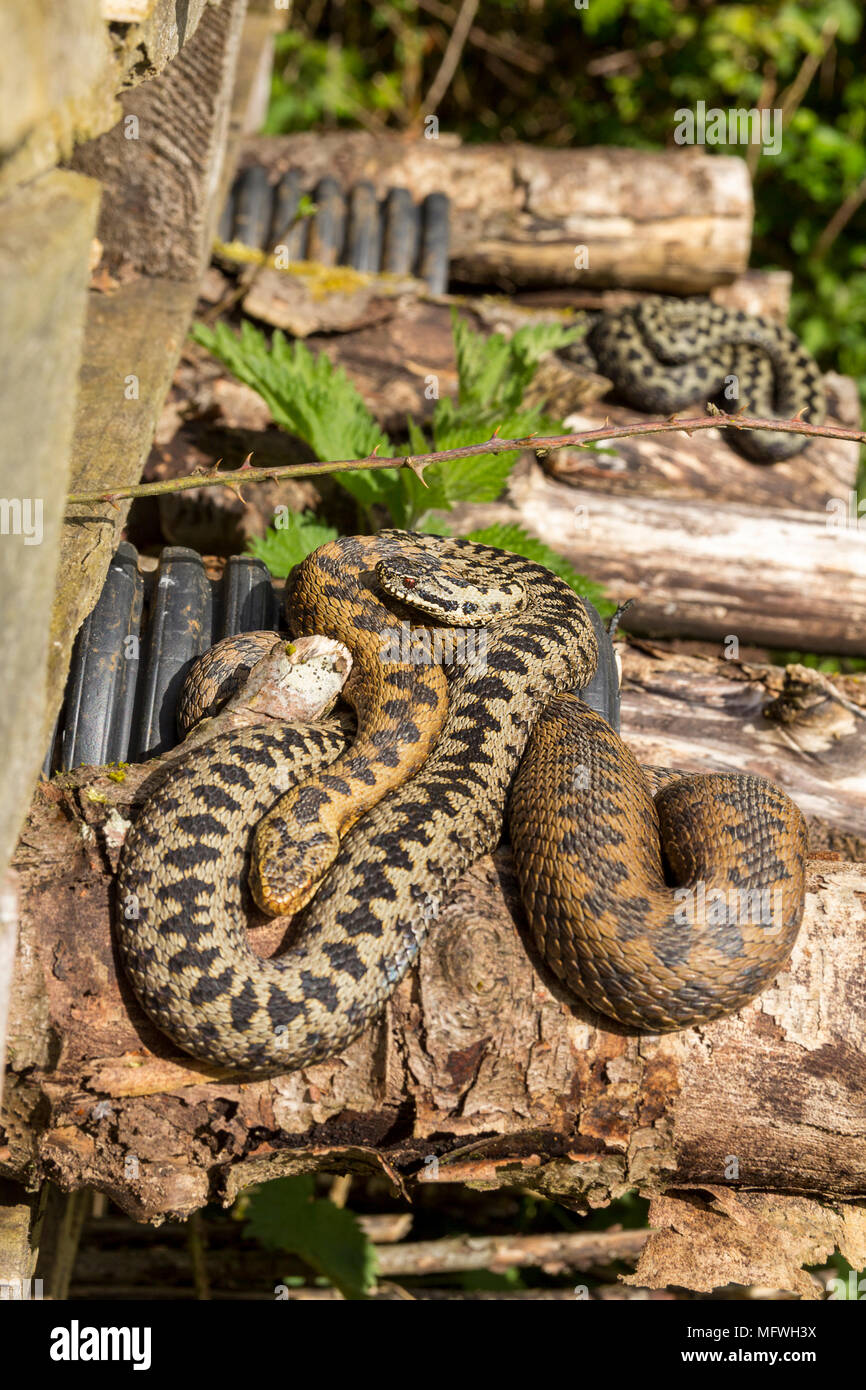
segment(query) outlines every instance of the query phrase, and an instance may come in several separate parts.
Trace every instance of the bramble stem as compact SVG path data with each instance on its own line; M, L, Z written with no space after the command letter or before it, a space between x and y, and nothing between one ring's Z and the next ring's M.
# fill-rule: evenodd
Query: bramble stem
M432 464L474 456L531 449L540 452L649 434L682 431L686 433L713 428L726 428L785 432L866 443L866 431L825 424L818 426L800 420L758 419L720 414L603 427L563 435L505 440L495 435L485 442L417 455L402 455L385 458L370 456L364 459L252 468L248 459L240 468L221 473L213 471L193 474L186 477L70 495L66 506L115 502L119 500L168 494L190 489L223 486L235 490L248 483L287 478L311 477L354 470L410 467L423 481L423 471Z

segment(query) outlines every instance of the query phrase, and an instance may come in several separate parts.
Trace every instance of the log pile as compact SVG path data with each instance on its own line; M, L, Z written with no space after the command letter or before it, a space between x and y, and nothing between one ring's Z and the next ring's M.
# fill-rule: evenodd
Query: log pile
M656 152L601 148L557 150L524 145L463 145L453 136L416 140L343 131L282 137L259 137L246 143L240 163L265 165L273 182L288 169L297 169L310 190L323 175L333 175L346 190L361 179L371 182L380 198L394 187L407 187L417 203L431 192L444 191L451 200L451 278L470 285L529 286L616 286L702 294L746 270L751 240L753 201L747 166L739 158L712 156L694 147Z

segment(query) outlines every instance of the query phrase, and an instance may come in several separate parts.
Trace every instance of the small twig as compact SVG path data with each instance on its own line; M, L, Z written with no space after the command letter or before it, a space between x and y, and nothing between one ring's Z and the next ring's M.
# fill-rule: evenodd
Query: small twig
M346 1206L351 1189L353 1178L351 1174L343 1174L333 1178L330 1185L329 1196L332 1203L338 1207L342 1208Z
M49 1282L49 1297L56 1302L68 1300L69 1290L84 1224L92 1209L92 1191L88 1188L82 1188L63 1195L62 1200L62 1215L59 1226Z
M476 24L469 29L468 42L484 51L500 57L534 75L543 73L546 64L553 63L556 52L548 46L535 42L531 53L510 40L507 35L491 35ZM418 7L453 26L457 16L456 10L438 0L417 0Z
M787 668L788 674L802 681L806 684L818 687L828 698L837 703L857 718L866 720L866 710L841 694L834 684L825 673L814 668L803 667L797 663Z
M697 430L725 428L798 433L810 437L824 437L866 444L866 431L825 424L818 426L800 420L758 419L719 412L711 415L603 427L556 436L507 439L495 437L479 443L430 453L303 464L280 465L243 470L243 484L297 477L311 477L351 471L410 467L417 475L432 464L481 455L532 450L543 453L554 449L582 447L594 443L652 434L682 431L688 435ZM98 491L69 495L67 506L107 503L115 504L118 500L162 495L199 488L221 487L238 488L238 469L220 473L210 473L129 486L113 485Z
M814 260L823 257L858 209L866 200L866 178L864 178L853 192L846 197L833 214L818 238L812 253Z
M385 1277L427 1276L433 1274L481 1270L501 1271L512 1266L583 1270L607 1265L613 1260L636 1260L651 1233L648 1229L618 1231L541 1234L537 1235L461 1236L377 1247L380 1272Z
M480 0L463 0L443 56L442 62L422 104L422 110L425 115L435 113L445 94L454 75L479 6Z
M204 1229L201 1220L200 1214L197 1210L191 1214L187 1228L187 1238L196 1295L198 1301L209 1301L211 1297L205 1246Z
M775 64L770 61L765 68L762 86L756 104L758 110L771 109L777 90L777 80ZM750 143L747 148L746 157L747 166L751 177L754 180L762 153L762 147L760 143Z
M788 127L791 118L801 103L815 74L820 67L835 40L839 25L838 19L834 17L826 21L821 31L821 48L805 55L803 62L796 76L786 91L782 93L782 127Z
M622 618L625 613L635 602L634 598L629 598L618 604L607 624L607 631L609 636L613 641L617 632Z

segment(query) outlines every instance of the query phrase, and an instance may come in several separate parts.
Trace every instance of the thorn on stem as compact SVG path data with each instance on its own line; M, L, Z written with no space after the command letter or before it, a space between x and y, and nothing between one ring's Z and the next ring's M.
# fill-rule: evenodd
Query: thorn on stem
M429 465L429 460L422 460L414 458L410 456L406 456L403 461L404 465L410 469L418 478L421 483L425 488L429 487L423 476L424 469Z

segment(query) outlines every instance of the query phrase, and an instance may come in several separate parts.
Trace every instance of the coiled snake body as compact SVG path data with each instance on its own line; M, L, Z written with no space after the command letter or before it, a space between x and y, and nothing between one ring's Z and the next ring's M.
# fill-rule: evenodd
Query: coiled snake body
M740 412L759 418L792 418L802 411L810 424L822 423L827 409L819 366L789 329L769 320L706 302L648 296L634 306L601 315L590 327L586 338L564 350L571 359L610 378L623 401L641 412L669 415L691 405L712 402L728 413ZM807 446L808 438L792 432L729 430L725 434L732 447L754 462L771 463L791 457Z
M805 832L801 813L779 789L754 776L646 774L607 724L568 692L589 682L596 662L595 634L582 602L565 583L529 560L463 540L387 532L327 543L295 569L287 605L294 632L322 632L348 644L355 662L345 693L358 715L354 739L332 721L315 726L287 724L223 735L185 758L146 803L123 848L118 887L118 933L127 970L145 1011L181 1046L202 1060L266 1074L296 1068L338 1052L368 1026L413 961L453 884L469 865L499 842L511 786L510 828L533 938L554 971L582 1000L625 1023L658 1031L686 1026L736 1008L759 991L786 961L802 915ZM481 624L485 641L448 667L409 656L391 640L411 611L448 623ZM245 878L251 828L263 817L251 880L256 900L273 912L305 907L296 944L278 959L260 959L246 943ZM741 894L771 895L771 921L729 909ZM692 912L681 896L708 891L724 912Z

